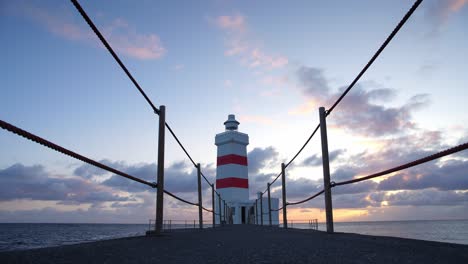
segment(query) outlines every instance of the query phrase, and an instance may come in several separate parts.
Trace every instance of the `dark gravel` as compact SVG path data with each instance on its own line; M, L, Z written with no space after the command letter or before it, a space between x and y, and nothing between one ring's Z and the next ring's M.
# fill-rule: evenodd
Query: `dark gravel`
M0 253L0 263L158 263L400 263L468 263L468 245L463 245L407 239L386 237L380 237L338 233L331 235L321 232L309 230L289 230L249 225L237 225L199 231L186 231L169 233L155 237L135 237L32 250L4 252Z

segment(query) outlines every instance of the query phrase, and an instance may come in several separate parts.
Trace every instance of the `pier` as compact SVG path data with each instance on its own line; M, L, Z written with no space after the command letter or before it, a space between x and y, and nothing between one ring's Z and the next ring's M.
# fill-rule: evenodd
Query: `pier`
M309 230L290 229L253 225L228 225L217 228L198 229L164 233L158 236L134 237L79 244L31 250L6 252L0 253L0 263L7 263L468 263L468 245L462 245L400 238L369 236L364 235L339 233L329 234L325 232Z

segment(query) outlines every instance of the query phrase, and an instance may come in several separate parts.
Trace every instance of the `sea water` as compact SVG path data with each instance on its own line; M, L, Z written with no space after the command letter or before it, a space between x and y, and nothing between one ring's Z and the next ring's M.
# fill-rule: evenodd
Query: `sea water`
M340 222L334 223L334 232L355 233L367 235L398 237L451 243L464 244L468 245L468 220L438 220L436 221L430 220L416 221L386 221L364 222ZM293 228L309 229L309 224L305 223L298 223L292 222ZM318 223L318 229L322 231L326 231L326 223Z
M19 250L72 244L124 237L137 236L144 235L148 228L148 224L72 224L25 224L21 223L9 224L0 224L0 251Z

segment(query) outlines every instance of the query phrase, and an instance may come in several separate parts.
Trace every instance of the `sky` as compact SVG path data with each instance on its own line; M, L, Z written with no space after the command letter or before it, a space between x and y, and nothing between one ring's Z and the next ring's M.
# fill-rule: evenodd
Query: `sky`
M300 148L318 123L318 107L329 107L350 83L413 4L409 0L303 1L81 1L81 4L156 106L165 105L167 121L212 183L216 173L216 156L215 135L223 131L227 114L235 114L240 123L239 130L250 137L248 152L250 194L251 198L279 173L281 162L288 162ZM0 119L93 159L149 181L156 181L158 118L71 4L66 1L0 1L1 74ZM468 141L468 74L468 33L468 0L425 0L373 65L327 119L332 181L347 180L390 168ZM0 136L0 222L49 222L146 223L155 216L155 190L93 167L2 130ZM332 193L335 221L350 221L468 219L468 152L464 151L447 157L370 181L334 188ZM320 141L317 135L288 168L286 181L288 202L301 200L323 188ZM166 189L192 201L196 201L196 171L174 140L167 133L165 169ZM325 219L323 196L301 205L288 207L288 218L297 220ZM179 203L169 197L165 199L165 219L197 219L197 208ZM203 184L203 200L206 207L211 208L211 189ZM282 197L279 181L273 187L272 197Z

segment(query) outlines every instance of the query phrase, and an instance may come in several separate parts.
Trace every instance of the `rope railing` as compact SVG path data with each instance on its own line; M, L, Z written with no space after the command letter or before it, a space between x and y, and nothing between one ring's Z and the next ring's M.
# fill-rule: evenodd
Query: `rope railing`
M303 200L295 202L287 202L287 206L292 205L296 205L304 203L311 200L324 193L324 190L322 190L313 195Z
M345 185L359 182L372 179L378 177L382 176L415 166L449 155L462 151L468 148L468 142L445 150L422 158L393 168L376 173L367 176L354 179L345 181L337 182L336 183L332 182L331 185L332 187L337 186Z
M159 110L152 102L149 98L136 80L121 60L101 33L90 18L85 11L81 6L77 0L71 0L71 1L77 10L90 27L106 48L115 60L126 74L134 85L139 91L156 114L159 114Z
M72 3L77 10L108 51L126 74L128 77L156 114L160 115L160 110L156 107L136 80L119 57L105 38L80 4L77 0L71 0ZM163 122L165 126L194 166L197 167L197 165L177 136L167 122ZM170 196L193 205L197 205L199 204L192 203L180 198L180 199L171 193ZM204 180L210 185L212 185L210 181L206 177L202 172L201 174Z
M335 102L329 109L326 114L328 116L343 99L349 92L364 74L386 47L403 26L408 20L422 2L424 0L417 0L405 15L400 21L391 33L364 67L343 93Z
M157 188L157 183L149 182L128 174L111 167L104 164L91 159L75 152L58 145L50 141L29 132L15 126L0 119L0 127L10 132L18 135L58 152L74 158L81 161L94 166L123 177L149 186L153 188ZM197 203L190 202L164 189L164 193L165 193L174 198L185 203L192 205L198 206Z
M299 150L290 161L282 165L282 171L272 182L267 184L267 188L261 193L262 195L269 191L273 183L282 175L285 177L284 172L287 167L296 159L309 143L314 136L321 127L321 123L325 121L326 118L344 98L370 67L383 51L415 11L423 0L416 0L412 6L375 53L364 67L358 74L344 92L340 96L324 114L323 118L313 131ZM325 187L324 189L313 195L303 200L295 202L286 202L283 207L289 205L295 205L304 203L311 200L325 192ZM325 133L325 142L326 140L326 126L322 131L322 141L324 140L323 133ZM361 179L350 180L349 183L365 180L368 178ZM328 165L328 146L326 146L327 160L327 170L329 170ZM370 178L379 176L379 174L367 176ZM283 202L286 198L286 194L283 191ZM268 212L275 211L280 211L268 208ZM340 185L348 184L348 182L342 182ZM331 187L338 185L337 183L333 183ZM285 189L285 183L283 182L282 188ZM284 219L286 221L286 213L284 212ZM322 149L323 147L323 141L322 143ZM325 174L325 167L324 172ZM330 198L331 200L331 193Z
M15 126L0 119L0 127L10 132L18 135L32 141L66 155L94 166L113 173L126 178L149 186L153 188L157 188L157 184L143 180L128 174L106 165L96 161L65 148L45 139L38 136Z

